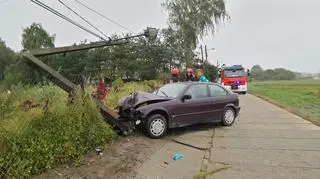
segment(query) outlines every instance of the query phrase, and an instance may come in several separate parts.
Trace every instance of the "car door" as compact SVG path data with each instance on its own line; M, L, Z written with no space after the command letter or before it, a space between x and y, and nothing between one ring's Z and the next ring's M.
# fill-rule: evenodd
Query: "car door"
M185 123L189 124L190 123L197 123L203 121L205 121L209 116L211 111L210 107L211 103L211 99L210 97L208 88L206 84L202 84L201 83L193 85L192 85L188 88L184 94L190 95L191 97L192 98L181 102L177 107L176 105L176 111L175 113L177 114L176 118L177 122L185 124Z
M224 108L227 104L229 101L229 97L228 96L229 94L227 90L220 86L215 84L209 84L208 87L209 87L209 91L211 98L211 115L213 120L220 120L220 118L223 113Z

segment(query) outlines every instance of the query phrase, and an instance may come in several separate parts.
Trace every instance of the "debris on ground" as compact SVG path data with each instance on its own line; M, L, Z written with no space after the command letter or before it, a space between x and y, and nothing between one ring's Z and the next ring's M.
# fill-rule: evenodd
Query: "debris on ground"
M178 153L174 153L176 154L173 154L172 159L174 160L178 160L184 158L184 155Z
M98 156L99 155L103 155L103 153L101 149L100 148L96 148L95 150Z
M27 100L21 101L19 104L19 106L25 110L31 109L33 108L40 107L40 104L34 101L35 100L28 99Z

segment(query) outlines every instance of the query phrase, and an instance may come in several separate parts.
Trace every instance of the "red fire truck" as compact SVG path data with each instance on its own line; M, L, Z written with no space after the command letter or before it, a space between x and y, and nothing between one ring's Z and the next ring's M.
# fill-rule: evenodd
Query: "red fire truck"
M244 67L241 65L234 65L232 66L222 66L222 67L219 71L219 82L221 85L234 92L245 94L247 93L247 75L249 75L249 70L245 71Z

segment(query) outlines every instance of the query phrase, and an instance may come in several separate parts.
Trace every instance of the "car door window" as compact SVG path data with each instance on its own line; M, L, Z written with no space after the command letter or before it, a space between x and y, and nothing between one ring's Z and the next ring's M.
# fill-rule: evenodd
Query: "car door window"
M207 86L205 85L194 85L190 87L189 88L186 92L185 94L190 95L191 95L191 99L199 99L208 97L208 95Z
M226 96L228 93L225 89L217 85L209 85L209 89L212 97L217 97Z

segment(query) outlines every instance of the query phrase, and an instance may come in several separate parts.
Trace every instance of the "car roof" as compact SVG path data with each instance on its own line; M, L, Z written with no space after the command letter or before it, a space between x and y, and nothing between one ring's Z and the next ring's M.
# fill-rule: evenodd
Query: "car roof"
M189 86L199 84L211 84L220 85L218 83L212 82L177 82L177 84L185 84Z

